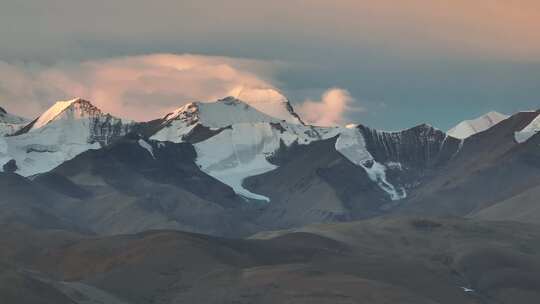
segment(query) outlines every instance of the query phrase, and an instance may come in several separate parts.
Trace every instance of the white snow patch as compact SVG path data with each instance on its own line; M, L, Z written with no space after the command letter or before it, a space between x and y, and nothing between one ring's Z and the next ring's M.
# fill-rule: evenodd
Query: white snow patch
M361 166L366 172L371 180L377 183L380 188L390 195L391 200L400 200L406 198L407 194L404 188L397 189L390 183L386 180L386 167L376 161L367 149L364 137L358 129L343 129L336 142L336 150L356 165Z
M260 200L269 201L268 197L253 193L242 186L244 180L249 177L265 173L278 168L266 160L277 152L282 142L287 147L294 143L303 144L308 144L318 140L326 139L338 135L339 128L314 128L302 125L281 122L277 128L266 122L258 122L256 123L241 123L235 124L216 135L202 142L195 144L197 155L197 162L203 171L233 188L236 193L249 198Z
M455 138L460 139L464 139L469 137L473 135L484 131L489 129L504 120L510 116L496 112L492 111L475 119L463 121L447 132L447 134Z
M24 176L28 176L49 171L53 169L64 162L73 158L81 153L91 149L98 149L101 147L99 143L88 143L89 136L90 124L90 120L66 120L56 123L50 124L33 132L30 132L12 137L5 137L8 148L8 153L16 162L19 169L17 173Z
M388 168L396 170L403 170L403 167L401 163L399 162L388 162L384 165Z
M375 161L373 161L372 167L368 167L365 165L361 165L366 171L371 180L377 183L380 188L389 194L391 199L395 201L403 199L407 196L405 189L401 187L398 191L391 183L389 183L386 178L386 167L383 165Z
M279 148L279 137L275 136L275 130L268 124L264 123L250 124L234 124L231 129L227 129L205 141L195 144L197 155L197 163L203 171L233 188L236 193L249 198L260 200L269 201L268 197L253 193L244 188L242 184L245 178L273 170L277 167L267 161L266 156L269 156Z
M475 292L475 290L467 287L460 287L464 292L468 293Z
M521 130L517 132L515 132L514 136L516 141L519 143L524 143L540 131L540 113L531 123Z
M180 143L184 141L184 137L192 131L196 125L189 125L182 121L178 121L162 129L152 136L150 138L151 140L162 141L162 142L167 141L175 143Z
M142 139L139 139L138 142L139 146L148 151L152 157L152 158L156 159L154 155L153 149L151 145L149 143Z

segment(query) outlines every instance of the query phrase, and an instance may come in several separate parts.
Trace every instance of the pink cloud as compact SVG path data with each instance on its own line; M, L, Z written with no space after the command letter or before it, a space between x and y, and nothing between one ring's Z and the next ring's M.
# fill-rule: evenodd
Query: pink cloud
M337 88L333 88L324 92L320 101L306 100L297 110L305 122L320 126L326 126L341 125L345 123L344 116L348 110L351 110L354 99L347 90ZM354 110L363 110L358 108L357 108Z
M145 55L89 61L79 63L66 63L48 67L9 64L0 61L0 101L9 111L34 117L57 100L81 97L89 100L106 112L137 120L146 120L160 117L165 113L190 101L209 101L228 96L239 87L254 88L274 88L272 77L275 70L280 64L253 60L211 56L162 54Z
M80 97L89 100L104 111L120 117L144 121L158 118L188 102L197 101L213 101L228 96L234 96L249 103L256 108L268 114L279 118L288 117L285 107L275 105L286 101L286 97L281 94L274 84L273 75L283 63L213 56L161 54L147 55L96 60L77 63L65 63L47 67L10 64L0 61L0 103L11 112L32 118L37 116L56 101ZM306 122L325 126L343 123L343 116L354 100L346 90L335 88L324 93L321 101L308 100L299 106L298 112Z

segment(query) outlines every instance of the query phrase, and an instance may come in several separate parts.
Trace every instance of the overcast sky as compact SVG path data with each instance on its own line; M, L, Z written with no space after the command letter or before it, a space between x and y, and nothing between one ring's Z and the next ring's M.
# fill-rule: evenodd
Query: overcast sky
M346 96L347 107L340 122L357 122L384 129L406 128L425 121L446 130L459 121L493 110L505 113L540 108L540 0L355 0L351 1L293 0L152 0L92 0L0 0L0 104L29 116L35 115L58 98L65 98L77 91L87 98L102 98L96 103L111 104L110 111L118 112L128 105L156 109L147 113L154 115L194 98L213 97L237 85L269 85L280 89L298 106L325 100L329 96ZM167 64L156 53L177 54L166 56ZM141 113L124 110L136 118ZM311 107L328 111L332 107ZM176 69L180 61L183 69Z

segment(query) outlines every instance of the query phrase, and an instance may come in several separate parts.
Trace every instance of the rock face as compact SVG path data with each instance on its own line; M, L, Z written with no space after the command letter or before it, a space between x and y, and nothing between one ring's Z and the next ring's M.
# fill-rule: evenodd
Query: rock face
M363 126L359 127L365 138L367 148L379 162L385 163L392 162L399 163L406 166L417 168L428 168L432 166L436 166L449 160L458 150L460 141L454 138L448 136L443 132L428 125L423 124L413 128L397 132L382 132Z
M438 169L430 173L406 203L401 206L402 211L411 214L446 215L460 216L467 215L509 199L540 184L540 171L538 143L540 139L536 134L523 144L515 141L515 133L521 130L531 123L539 114L532 112L522 112L514 115L486 131L464 140L459 153Z
M425 176L441 167L460 152L462 141L447 135L443 132L428 125L423 124L410 129L397 132L383 132L371 129L362 125L359 128L365 139L366 147L373 156L374 160L386 166L388 171L389 179L394 181L408 192L420 184Z

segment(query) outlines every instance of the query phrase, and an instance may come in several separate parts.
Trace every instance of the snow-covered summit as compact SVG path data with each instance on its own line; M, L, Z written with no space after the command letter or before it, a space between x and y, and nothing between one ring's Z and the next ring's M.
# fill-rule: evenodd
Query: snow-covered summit
M192 131L197 124L212 129L221 129L235 124L248 123L278 123L280 120L263 113L244 102L232 97L228 97L214 102L194 102L187 104L164 117L162 125L162 129L152 136L153 140L177 142L182 141L182 139Z
M37 119L32 125L30 130L36 130L41 128L52 122L65 119L69 119L73 120L87 118L95 117L103 115L102 111L96 107L90 102L81 98L75 98L75 99L64 101L58 101L41 115Z
M448 135L459 139L464 139L469 137L473 135L487 130L504 120L510 116L493 111L492 111L475 119L463 121L447 132Z
M289 100L281 93L278 90L270 88L238 88L231 94L236 98L245 102L259 111L267 114L272 117L294 124L303 124L303 122L299 116L294 110Z
M17 173L27 176L48 171L83 152L92 149L98 149L108 144L114 139L126 135L134 124L130 121L125 121L103 112L88 101L77 98L72 100L58 102L29 124L13 135L5 138L5 148L0 156L3 163L7 160L14 160L17 167Z
M250 105L240 100L233 97L228 97L215 102L207 103L198 102L190 103L180 108L171 114L167 115L166 120L179 120L192 123L197 122L205 126L212 128L221 128L229 126L233 124L240 123L269 122L278 122L280 119L272 117L256 109Z

